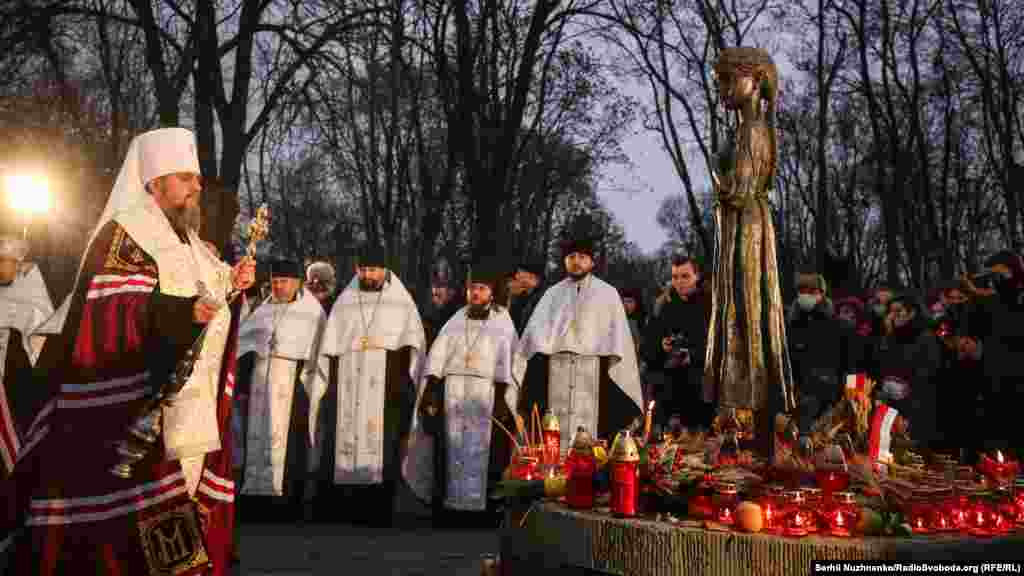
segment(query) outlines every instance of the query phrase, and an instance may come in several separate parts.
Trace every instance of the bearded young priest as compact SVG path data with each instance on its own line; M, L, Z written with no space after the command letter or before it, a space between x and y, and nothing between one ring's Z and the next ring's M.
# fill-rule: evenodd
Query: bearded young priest
M628 320L620 295L614 287L593 275L595 247L599 239L595 224L585 214L576 220L561 244L567 276L544 293L520 338L516 369L517 376L525 372L519 410L527 418L535 403L542 412L550 408L559 419L563 451L570 445L572 437L579 426L602 437L610 437L630 424L640 413L642 398L637 357Z
M352 521L388 527L392 521L395 491L400 474L400 441L408 432L416 390L415 384L425 352L425 336L422 321L411 295L394 272L388 269L386 254L379 246L367 245L360 250L355 267L356 275L335 301L325 327L319 356L320 370L328 376L327 385L315 391L312 400L314 415L319 409L317 448L320 459L322 503L315 508L327 518L345 513Z
M415 414L410 451L404 463L405 478L418 497L433 504L434 526L473 525L496 527L497 518L487 496L499 479L511 455L511 441L491 419L499 421L508 430L515 430L513 412L518 392L512 376L512 357L517 339L514 324L507 310L494 301L505 276L503 271L481 264L473 267L468 284L468 304L454 314L444 326L432 344L425 366L423 384Z
M232 268L221 261L198 236L202 184L194 135L181 127L146 132L132 140L105 208L85 250L74 289L52 320L61 332L46 341L36 367L35 396L16 407L26 446L33 446L16 466L15 476L25 473L32 479L25 528L14 544L14 569L16 574L54 576L227 574L230 570L234 485L231 479L231 416L238 306L226 304L232 290L245 290L253 283L253 266L247 258ZM157 389L165 389L186 351L195 348L195 361L180 390L173 390L157 409L161 427L143 427L154 436L148 453L126 443L130 428ZM145 457L126 470L121 450Z
M302 286L303 270L299 261L277 260L270 263L271 296L242 322L239 330L237 394L244 433L239 446L242 457L241 493L246 501L242 513L244 519L252 507L258 512L274 514L277 510L265 510L269 503L293 519L312 495L312 471L315 464L310 458L313 443L309 404L310 392L323 386L316 381L323 376L318 370L317 359L319 340L327 318L318 299Z

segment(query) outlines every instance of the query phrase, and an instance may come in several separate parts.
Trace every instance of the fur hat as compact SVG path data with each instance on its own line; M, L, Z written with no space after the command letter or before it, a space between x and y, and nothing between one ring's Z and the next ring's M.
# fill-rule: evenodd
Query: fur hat
M489 285L494 292L505 281L506 275L506 271L500 267L493 264L494 259L484 259L476 262L471 268L467 276L467 285L476 283Z
M288 259L279 259L269 262L270 277L287 278L293 278L302 279L304 276L301 263L297 261Z
M563 258L575 253L587 254L593 258L600 239L600 232L596 223L588 214L581 214L575 218L563 235L561 245Z
M821 290L823 294L827 294L827 285L824 278L820 274L810 273L802 273L798 275L797 282L797 289L816 289Z
M359 267L373 267L388 268L388 260L386 250L381 246L375 243L365 242L360 248L357 254L356 262Z

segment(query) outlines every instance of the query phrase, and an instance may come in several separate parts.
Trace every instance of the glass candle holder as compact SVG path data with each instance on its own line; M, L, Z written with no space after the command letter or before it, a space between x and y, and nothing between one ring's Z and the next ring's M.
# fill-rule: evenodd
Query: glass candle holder
M823 490L819 488L803 488L805 513L810 521L807 524L807 530L812 533L816 533L821 529L828 530L828 522L825 516L825 510L828 504L824 499Z
M986 500L979 495L971 499L966 515L965 527L967 532L973 536L980 537L989 537L994 534L990 529L991 516L992 512L991 508Z
M755 501L760 507L762 511L762 531L769 533L778 533L781 528L781 524L779 516L780 506L778 500L766 494L764 494Z
M840 537L849 537L858 521L859 514L854 493L850 492L839 492L834 495L834 502L827 512L828 528L829 535Z
M807 536L810 532L807 527L813 522L811 516L806 508L806 502L803 491L788 491L786 498L786 513L785 511L783 534L790 537L802 537Z
M518 480L533 480L538 478L538 471L539 459L532 456L518 456L517 460L512 472L512 476Z
M763 526L762 531L769 533L780 533L783 525L782 521L783 511L785 507L785 487L780 485L766 485L762 487L761 492L756 501L762 510Z
M823 491L819 488L808 487L801 489L804 496L804 500L807 505L814 505L820 503L822 496Z
M967 523L967 516L970 504L967 495L956 493L954 492L946 501L944 505L945 511L950 523L950 530L961 530L965 528Z
M721 483L716 488L714 501L715 519L718 523L730 526L734 524L735 520L734 515L735 509L738 503L738 490L736 484L732 483Z
M915 534L929 534L933 531L931 527L932 522L933 508L931 503L926 497L918 496L913 496L908 504L908 511L907 515L908 521L912 530Z
M846 490L849 486L850 482L850 476L849 472L842 470L819 470L815 470L815 477L818 488L822 491L822 495L826 500L834 493Z
M935 532L947 532L957 530L950 515L950 511L947 505L953 496L953 491L950 487L937 493L932 497L930 502L931 506L930 527Z
M1014 518L1015 523L1019 525L1024 525L1024 481L1018 480L1015 491L1014 500L1016 511Z

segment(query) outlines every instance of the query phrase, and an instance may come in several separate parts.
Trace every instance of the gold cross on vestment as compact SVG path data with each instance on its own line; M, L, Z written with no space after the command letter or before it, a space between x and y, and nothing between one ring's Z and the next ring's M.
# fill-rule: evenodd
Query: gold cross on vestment
M476 356L472 353L467 353L465 357L465 364L467 368L475 368L476 360Z
M367 351L370 347L370 339L368 336L364 336L360 338L360 346L362 351Z

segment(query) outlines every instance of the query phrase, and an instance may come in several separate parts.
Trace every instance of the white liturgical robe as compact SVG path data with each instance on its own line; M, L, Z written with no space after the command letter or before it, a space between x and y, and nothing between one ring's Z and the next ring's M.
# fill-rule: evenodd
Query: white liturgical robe
M422 321L412 297L396 275L389 272L384 288L377 292L360 290L356 275L334 303L325 328L319 355L320 369L328 375L330 358L338 358L336 430L322 430L322 434L334 434L334 484L368 485L384 483L384 453L384 429L387 353L408 347L412 349L409 370L412 381L416 383L425 351L425 335ZM315 413L327 390L326 384L314 392L311 402ZM327 442L322 438L317 438L318 448Z
M296 433L291 428L297 381L303 388L308 399L314 390L323 388L324 374L318 370L317 347L327 318L316 298L303 288L293 302L279 303L268 300L256 309L241 325L239 331L238 358L255 352L250 384L246 425L243 444L245 455L242 493L246 495L281 496L285 491L285 471L289 436ZM292 443L308 451L313 445L313 437L308 431L315 430L315 416L310 414L308 427L301 442ZM316 465L315 453L308 453L307 470L293 471L303 475ZM300 361L303 369L299 375Z
M478 511L486 509L493 413L496 402L504 402L514 414L518 392L512 376L513 354L517 340L515 328L508 311L503 308L492 310L487 320L469 319L464 306L444 326L432 344L427 360L418 396L418 402L424 391L427 376L445 380L444 412L447 437L447 475L445 507L456 510ZM409 453L403 465L403 474L415 494L426 502L433 498L433 439L423 431L415 411ZM507 383L503 399L495 397L495 382Z
M46 328L44 322L54 314L54 308L40 270L34 263L23 263L15 280L9 286L0 286L0 329L17 329L21 335L21 345L33 363L37 359ZM8 336L4 336L6 348Z
M600 357L610 357L608 376L639 408L643 405L637 357L628 321L620 295L614 287L593 275L577 282L570 278L564 279L547 290L538 303L520 338L515 368L516 380L522 382L528 360L537 353L550 356L548 383L548 406L559 419L563 451L567 449L577 428L581 426L593 433L597 430L599 407Z

